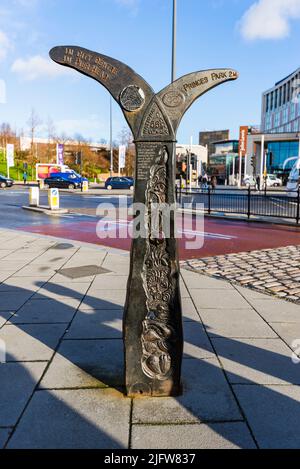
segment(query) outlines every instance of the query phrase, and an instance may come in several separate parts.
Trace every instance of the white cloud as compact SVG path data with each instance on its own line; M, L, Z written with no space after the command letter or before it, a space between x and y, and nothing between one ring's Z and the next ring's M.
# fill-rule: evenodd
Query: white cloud
M59 65L50 60L39 55L36 55L26 60L20 58L15 61L12 66L11 71L15 73L20 75L24 79L30 81L40 78L44 77L51 78L66 74L72 73L69 69Z
M11 47L11 43L8 37L4 32L0 30L0 61L4 60L6 57L8 52Z
M103 121L101 117L97 115L90 115L80 119L64 119L56 122L55 124L58 134L65 133L67 136L72 137L77 134L83 135L86 138L92 138L98 140L102 137L103 133L106 131L107 123Z
M139 1L141 0L115 0L116 3L129 9L132 14L136 15L138 11Z
M291 21L295 19L300 19L300 0L258 0L245 13L240 22L240 28L242 36L247 40L264 39L281 39L289 36L291 24Z

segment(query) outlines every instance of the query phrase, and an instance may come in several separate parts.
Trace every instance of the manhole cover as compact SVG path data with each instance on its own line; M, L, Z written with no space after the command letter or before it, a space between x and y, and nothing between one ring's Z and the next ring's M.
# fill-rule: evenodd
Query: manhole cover
M57 244L51 247L50 249L63 250L70 249L74 247L72 244L68 243L60 243L58 244Z
M102 274L110 273L111 271L107 269L93 265L89 265L87 266L83 266L71 268L67 268L63 269L57 271L57 273L66 277L74 279Z

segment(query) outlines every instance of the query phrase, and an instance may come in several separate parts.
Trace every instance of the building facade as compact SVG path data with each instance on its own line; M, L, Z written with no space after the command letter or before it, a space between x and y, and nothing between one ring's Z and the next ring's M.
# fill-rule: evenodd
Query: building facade
M266 170L268 174L274 174L277 176L282 178L285 183L295 162L299 157L299 151L300 145L298 133L260 133L262 134L249 135L248 140L247 153L248 153L246 173L249 175L260 175Z
M262 102L262 114L261 131L266 134L275 133L281 133L300 132L300 67L297 70L287 77L276 83L274 87L263 93Z
M209 160L208 171L209 175L217 177L217 183L223 185L234 184L233 180L237 174L239 161L238 162L239 140L222 140L224 141L215 142L213 143L214 153L210 154Z
M202 146L207 147L208 151L208 158L209 158L211 154L215 153L214 144L215 142L229 140L229 136L230 132L229 130L218 130L216 131L201 131L199 134L199 144Z

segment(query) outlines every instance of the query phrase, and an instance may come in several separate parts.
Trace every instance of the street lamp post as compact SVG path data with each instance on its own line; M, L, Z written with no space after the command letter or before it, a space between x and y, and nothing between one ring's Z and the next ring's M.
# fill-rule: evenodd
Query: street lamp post
M176 59L177 39L177 0L173 0L173 26L172 47L172 72L171 79L172 83L175 81L176 77Z
M110 96L110 175L112 178L113 174L113 149L112 134L113 130L112 129L112 99Z

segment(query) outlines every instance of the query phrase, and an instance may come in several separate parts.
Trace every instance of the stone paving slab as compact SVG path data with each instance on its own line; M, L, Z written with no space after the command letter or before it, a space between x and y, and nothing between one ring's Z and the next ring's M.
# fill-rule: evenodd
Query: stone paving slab
M8 429L1 429L0 427L0 449L3 449L8 439L11 430L7 428Z
M295 365L292 361L292 351L279 339L241 339L235 340L218 338L213 340L214 346L230 382L236 384L246 384L255 383L264 385L267 384L296 384L300 385L300 368Z
M126 276L114 275L113 279L112 276L107 274L105 274L96 277L90 289L89 293L92 295L94 291L103 290L108 290L112 291L119 290L126 290L128 280Z
M0 328L6 323L8 319L12 316L13 312L9 312L8 311L4 312L0 312Z
M35 363L10 363L0 364L0 426L14 426L26 405L46 366L46 362L39 362Z
M200 289L216 289L220 290L223 289L227 290L230 289L234 289L232 285L228 284L226 281L202 275L199 278L199 274L185 269L184 268L181 270L181 274L185 282L187 283L190 290L202 288ZM186 265L182 262L183 266Z
M276 333L271 328L254 310L249 308L250 309L201 309L200 312L203 323L209 336L214 336L237 338L277 338Z
M115 338L122 339L122 329L123 309L117 310L91 310L79 311L76 315L64 339L113 339Z
M54 299L59 301L63 298L75 299L79 299L79 300L83 299L89 288L89 284L83 282L81 283L73 282L71 286L70 283L64 283L56 284L51 282L51 280L43 286L31 299Z
M299 346L297 345L298 348L300 345L300 323L270 323L270 326L275 330L279 337L281 337L290 347L294 348L293 345L294 341L298 342Z
M250 432L245 423L241 422L233 423L216 423L208 425L204 424L186 425L150 425L133 425L132 432L132 449L179 449L183 450L188 449L209 449L213 448L224 449L255 449L256 447Z
M184 322L189 321L198 321L200 320L199 315L191 299L192 298L182 298L182 312L183 320Z
M61 298L60 300L48 299L33 299L29 301L20 309L18 311L10 321L12 324L53 323L68 323L73 317L80 303L78 299Z
M112 390L87 389L81 390L39 391L35 393L19 424L17 429L8 444L8 448L29 449L119 449L128 448L130 411L131 404L129 399L124 399L122 395L116 391Z
M199 359L208 358L212 358L216 356L213 350L210 342L205 332L203 325L197 321L193 321L189 322L185 321L184 324L184 358L195 358Z
M115 339L113 340L66 340L62 342L41 383L40 388L52 389L105 387L109 386L116 387L123 387L123 344L122 340Z
M0 292L0 311L12 310L17 311L33 294L33 292L24 290L25 291L11 292Z
M268 322L283 322L290 323L288 322L296 323L300 323L300 305L295 304L282 300L277 300L266 298L262 300L255 299L251 300L252 307Z
M0 292L19 292L19 293L23 290L34 293L38 290L45 284L45 280L42 280L38 277L31 277L33 278L27 277L23 278L12 276L5 280L0 286Z
M249 309L249 304L237 291L230 289L226 290L220 289L221 290L213 289L215 290L207 289L194 289L189 291L193 299L198 310L205 309L217 309L219 308L223 310L226 309Z
M5 325L0 331L0 340L4 341L6 345L6 362L42 361L48 361L52 356L54 351L68 324L49 324L45 325L37 324L33 325L21 325L17 326L11 325Z
M230 388L225 379L222 371L216 359L208 359L202 360L190 359L183 361L183 395L176 398L138 398L134 400L133 407L133 423L154 424L181 424L195 422L215 422L235 420L243 420Z
M7 271L1 271L0 274L0 282L3 282L10 278L15 272L15 270L11 270Z
M255 435L256 440L260 448L265 449L299 449L300 445L300 434L298 430L300 418L300 386L259 386L235 385L234 390L251 428Z
M94 290L92 294L88 293L88 294L84 299L80 306L80 311L90 309L96 310L103 309L118 309L123 308L125 303L126 297L126 290L119 290L115 291L105 290Z

